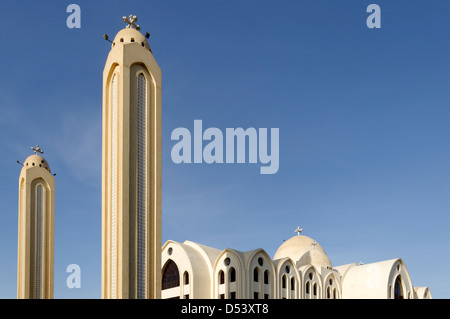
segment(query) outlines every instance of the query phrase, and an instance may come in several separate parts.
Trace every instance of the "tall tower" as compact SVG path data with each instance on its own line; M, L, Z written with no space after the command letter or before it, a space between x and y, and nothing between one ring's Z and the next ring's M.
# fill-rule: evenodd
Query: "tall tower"
M28 157L24 163L19 178L19 200L18 255L18 273L17 298L22 299L52 299L54 290L54 217L55 195L55 182L47 161L40 155L44 152L37 146L31 149L36 153Z
M160 278L161 268L161 71L154 58L146 37L139 32L135 15L122 19L127 23L127 27L118 32L112 44L103 73L103 120L102 143L102 298L139 299L160 299L161 282Z

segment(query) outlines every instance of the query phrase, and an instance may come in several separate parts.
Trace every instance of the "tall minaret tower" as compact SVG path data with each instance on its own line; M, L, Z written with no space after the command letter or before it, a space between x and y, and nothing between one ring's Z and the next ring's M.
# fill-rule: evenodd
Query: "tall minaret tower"
M41 155L43 151L37 146L31 149L36 153L28 157L23 164L19 179L19 217L18 240L18 273L17 298L22 299L52 299L54 290L54 219L55 193L55 182L48 163Z
M107 59L103 74L103 122L102 155L102 298L150 298L159 299L161 282L160 278L161 266L161 71L153 56L146 38L139 31L135 15L123 19L128 25L116 35Z

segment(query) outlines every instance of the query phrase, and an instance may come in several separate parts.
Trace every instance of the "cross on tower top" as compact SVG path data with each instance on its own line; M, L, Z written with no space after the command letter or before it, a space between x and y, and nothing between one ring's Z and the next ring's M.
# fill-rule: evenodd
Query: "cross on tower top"
M302 227L301 229L299 225L294 232L297 232L298 237L303 230Z
M136 25L135 22L137 22L137 17L134 15L129 15L128 19L125 15L123 18L123 21L128 24L127 25L126 28L133 28L137 30L141 30L140 29L139 25Z
M35 152L36 156L38 153L42 154L45 152L37 145L35 147L31 147L31 150Z

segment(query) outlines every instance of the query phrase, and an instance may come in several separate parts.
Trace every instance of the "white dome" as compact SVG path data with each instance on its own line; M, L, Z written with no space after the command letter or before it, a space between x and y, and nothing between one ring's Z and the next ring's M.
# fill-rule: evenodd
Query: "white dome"
M317 268L319 267L328 268L332 268L331 262L321 245L319 244L313 239L309 237L305 236L298 235L293 237L286 241L279 247L274 256L274 260L283 258L288 257L292 259L298 268L299 267L311 264Z

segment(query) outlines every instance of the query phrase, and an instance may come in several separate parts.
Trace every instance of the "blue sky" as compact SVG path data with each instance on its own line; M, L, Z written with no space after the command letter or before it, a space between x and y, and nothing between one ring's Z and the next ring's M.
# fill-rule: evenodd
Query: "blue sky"
M0 145L3 153L0 159L0 298L16 298L18 179L21 167L15 162L31 155L30 146L41 145L56 177L55 272L55 298L101 298L101 140L102 72L110 46L102 37L105 32L112 38L123 26L122 15L137 14L142 33L150 32L149 44L163 73L162 114L163 173L162 240L190 240L221 249L229 247L244 251L263 247L272 257L283 241L295 235L294 230L299 225L324 247L334 266L361 261L367 263L402 257L416 286L429 286L434 298L449 298L447 266L450 262L448 225L450 221L450 124L450 49L448 15L450 3L445 1L353 1L349 0L305 1L174 1L131 1L17 1L0 3L0 11L5 13L0 23ZM174 164L171 159L171 132L179 126L193 130L194 119L202 119L204 128L280 128L280 169L276 175L259 175L259 164ZM379 4L382 11L382 28L375 30L366 27L366 7L373 2ZM74 263L81 266L81 289L66 288L66 266ZM71 2L81 6L81 29L68 29L66 8Z

